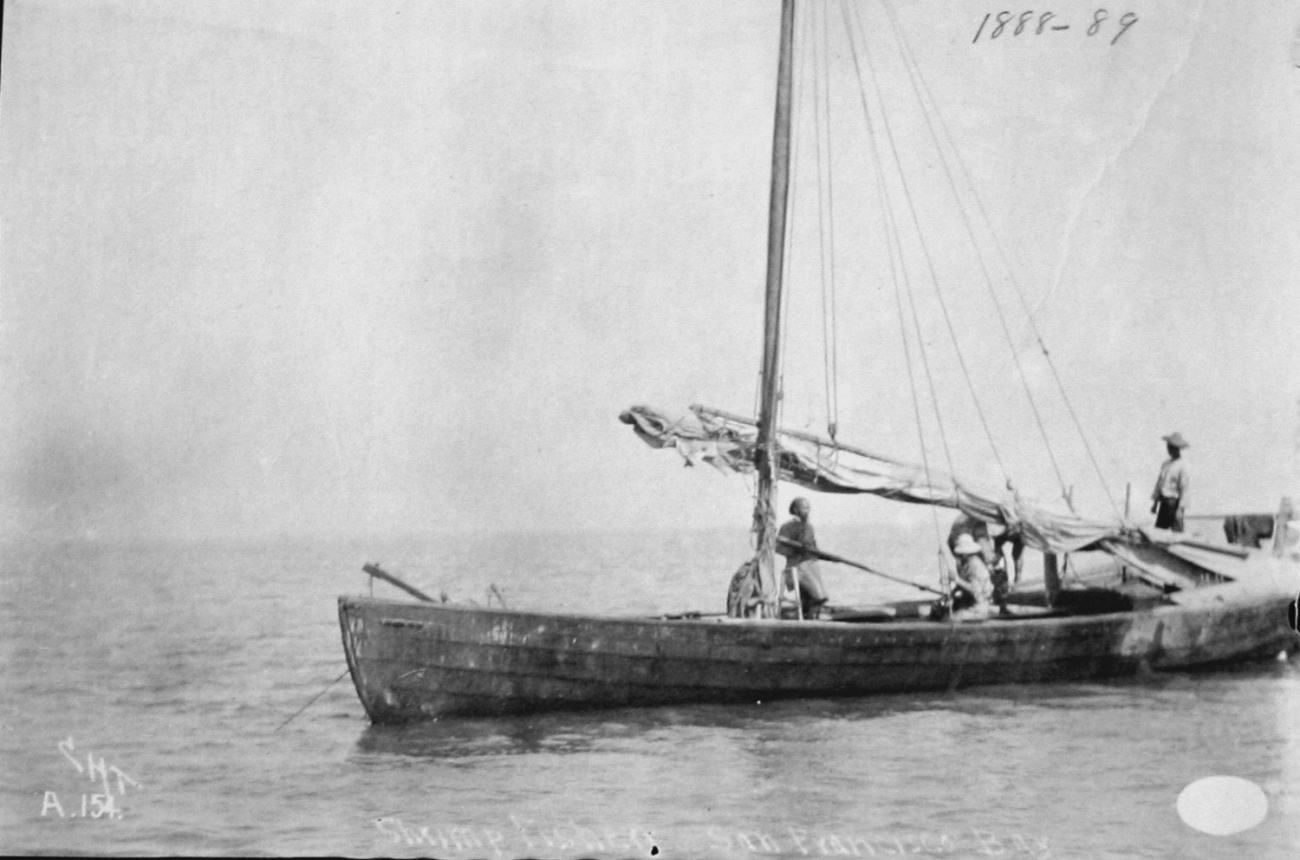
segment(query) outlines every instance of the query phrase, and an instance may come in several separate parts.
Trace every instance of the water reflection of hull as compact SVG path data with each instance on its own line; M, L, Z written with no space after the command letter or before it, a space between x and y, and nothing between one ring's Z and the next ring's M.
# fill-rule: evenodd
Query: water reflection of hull
M1229 588L1220 597L1191 606L1163 605L1145 610L953 624L921 620L867 623L605 617L524 612L354 597L340 597L339 608L345 652L360 700L374 723L398 723L449 715L493 715L550 710L716 703L930 691L978 685L1097 679L1135 673L1142 669L1178 670L1270 657L1296 647L1298 639L1286 621L1291 596L1270 592L1234 595Z

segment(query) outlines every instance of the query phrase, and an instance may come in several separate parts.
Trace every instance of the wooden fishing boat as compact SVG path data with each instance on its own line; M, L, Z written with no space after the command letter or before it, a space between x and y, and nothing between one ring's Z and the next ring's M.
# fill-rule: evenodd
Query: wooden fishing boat
M839 442L833 421L826 437L778 429L781 395L782 294L788 201L795 0L782 0L769 222L767 282L758 415L753 419L699 406L680 419L647 407L632 407L620 417L652 447L676 449L690 464L702 462L755 477L755 559L737 575L752 577L755 597L722 616L612 617L498 609L438 602L374 567L367 570L412 592L419 602L341 596L339 614L344 650L360 700L375 722L399 722L451 715L483 715L563 709L666 705L693 702L744 703L790 698L943 690L967 686L1104 678L1150 670L1184 670L1275 656L1300 644L1287 619L1300 579L1300 523L1286 501L1275 518L1271 544L1255 549L1137 526L1124 515L1095 519L1031 502L1014 492L991 493L930 468L885 457ZM1045 560L1043 581L1011 592L1002 614L962 620L951 604L953 582L917 586L934 597L863 607L833 607L818 620L801 619L797 591L789 601L777 565L776 491L778 480L822 492L872 494L900 502L948 508L1014 532ZM1102 553L1107 566L1085 583L1062 575L1080 553Z
M1189 669L1270 657L1296 646L1297 636L1288 626L1285 577L1261 571L1259 582L1210 587L1191 605L1161 603L1126 611L1085 614L1070 610L966 624L920 619L906 604L890 607L898 613L890 621L786 621L773 619L613 618L476 608L360 597L341 597L339 607L345 652L361 702L375 723L403 722L452 715L487 715L544 710L666 705L695 702L752 703L786 698L846 696L950 689L973 685L1097 679L1151 670Z

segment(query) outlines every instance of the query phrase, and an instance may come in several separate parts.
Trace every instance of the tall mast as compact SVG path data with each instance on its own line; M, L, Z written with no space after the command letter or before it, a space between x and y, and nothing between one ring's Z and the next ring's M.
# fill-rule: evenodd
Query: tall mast
M756 459L758 484L754 517L760 577L766 597L767 614L775 618L778 589L775 553L777 526L775 495L778 474L776 434L777 407L780 394L779 354L782 300L782 282L790 156L792 81L792 38L795 0L782 0L782 12L771 176L764 335Z

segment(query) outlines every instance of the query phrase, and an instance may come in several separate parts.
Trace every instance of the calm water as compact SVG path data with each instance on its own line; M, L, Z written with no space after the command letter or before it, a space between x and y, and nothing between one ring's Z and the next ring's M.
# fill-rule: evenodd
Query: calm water
M1292 858L1300 849L1300 662L1276 661L1213 674L1168 676L1112 683L988 689L948 694L730 707L707 706L439 723L404 729L370 727L346 678L280 731L275 729L344 670L335 611L336 594L367 591L360 565L375 560L427 590L482 603L489 583L501 588L511 606L637 613L722 608L728 576L746 555L744 534L701 534L508 536L408 543L6 547L0 577L0 773L0 848L9 852L139 854L321 854L462 857L695 857L826 856ZM1263 787L1270 806L1263 824L1231 837L1209 836L1183 825L1174 806L1189 782L1218 773L1243 777ZM826 529L822 543L904 574L905 534ZM835 600L853 602L909 594L848 571L826 569ZM121 817L82 817L83 794L91 812L106 780Z

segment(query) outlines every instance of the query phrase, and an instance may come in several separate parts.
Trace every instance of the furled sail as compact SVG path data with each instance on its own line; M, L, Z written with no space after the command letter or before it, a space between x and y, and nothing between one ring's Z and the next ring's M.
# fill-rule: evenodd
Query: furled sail
M952 477L856 448L802 433L778 430L780 479L814 490L833 493L867 493L898 501L958 509L987 522L1019 529L1027 546L1046 552L1067 553L1093 548L1104 549L1110 541L1147 543L1145 536L1119 521L1093 520L1036 506L1010 492L999 494L977 489ZM697 406L688 414L675 417L650 407L634 406L619 416L652 448L675 448L689 465L708 464L725 473L753 473L757 434L752 420Z

